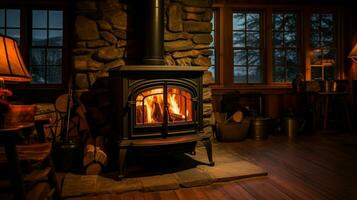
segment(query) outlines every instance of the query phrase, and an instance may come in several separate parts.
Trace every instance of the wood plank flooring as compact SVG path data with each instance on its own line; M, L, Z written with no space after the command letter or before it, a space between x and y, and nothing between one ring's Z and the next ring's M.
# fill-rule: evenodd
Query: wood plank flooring
M122 194L109 194L91 197L73 198L70 200L79 200L83 199L90 200L159 200L224 200L238 199L242 200L259 199L265 199L269 200L280 199L305 199L309 200L322 199L333 199L350 200L357 199L357 135L345 134L317 134L302 136L294 140L289 140L284 136L271 136L267 141L261 141L247 140L237 143L228 143L222 147L231 152L257 164L266 169L269 173L267 177L248 179L230 182L213 184L208 186L200 187L178 189L178 190L154 192L130 192Z

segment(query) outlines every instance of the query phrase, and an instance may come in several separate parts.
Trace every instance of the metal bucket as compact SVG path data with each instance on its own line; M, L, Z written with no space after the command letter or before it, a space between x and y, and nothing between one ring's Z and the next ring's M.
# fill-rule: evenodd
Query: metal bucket
M304 120L299 119L291 117L287 117L285 118L284 119L284 130L286 134L287 134L289 138L293 138L297 136L299 132L301 132L304 127L305 123Z
M251 136L256 140L262 140L267 139L272 127L271 124L271 118L257 117L258 118L254 118L251 122Z

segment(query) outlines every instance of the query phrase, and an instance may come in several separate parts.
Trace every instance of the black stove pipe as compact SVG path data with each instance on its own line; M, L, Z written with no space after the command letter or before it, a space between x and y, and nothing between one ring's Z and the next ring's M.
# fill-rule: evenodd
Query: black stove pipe
M146 10L145 25L146 23L145 32L145 45L144 64L149 65L164 65L164 53L163 49L164 49L163 43L164 39L164 11L163 0L147 0Z

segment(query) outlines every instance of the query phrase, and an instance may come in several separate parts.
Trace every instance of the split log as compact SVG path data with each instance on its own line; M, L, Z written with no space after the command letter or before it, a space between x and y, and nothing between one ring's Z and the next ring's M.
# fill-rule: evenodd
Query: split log
M108 159L106 153L102 150L104 146L104 137L98 136L95 142L93 140L89 139L84 151L83 164L84 165L86 174L95 175L100 174L102 170L102 167L106 165Z
M86 167L86 169L85 173L88 175L97 175L101 173L102 169L102 165L100 163L94 162L92 163Z
M236 111L233 115L226 120L226 122L233 122L231 121L236 122L242 122L242 121L244 117L243 112L241 111Z

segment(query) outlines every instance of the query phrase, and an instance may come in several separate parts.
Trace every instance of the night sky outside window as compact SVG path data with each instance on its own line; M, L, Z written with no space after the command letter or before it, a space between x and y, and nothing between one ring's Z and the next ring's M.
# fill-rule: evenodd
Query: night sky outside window
M18 45L20 45L20 16L21 14L20 9L0 9L0 34L12 37L13 38L17 41Z

